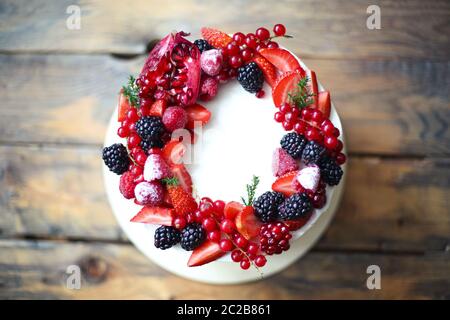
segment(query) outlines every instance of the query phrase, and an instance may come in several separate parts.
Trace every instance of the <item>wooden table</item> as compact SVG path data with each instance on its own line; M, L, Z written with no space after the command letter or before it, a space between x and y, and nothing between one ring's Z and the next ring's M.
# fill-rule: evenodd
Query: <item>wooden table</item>
M450 1L343 1L269 1L169 1L163 6L160 1L42 1L2 0L0 4L0 213L0 298L74 299L87 298L144 298L149 299L208 298L288 299L319 298L417 298L450 299L450 216L449 212L450 160ZM270 26L278 22L284 22L295 38L281 42L293 49L317 73L320 80L331 92L347 132L349 155L348 180L342 205L334 221L322 239L308 255L280 274L257 283L235 286L210 286L181 279L150 263L125 237L111 213L103 188L100 152L107 122L116 104L117 92L129 74L137 74L145 57L147 45L173 29L191 31L196 38L202 25L216 26L228 32L240 31L251 32L261 25ZM73 264L81 266L83 277L81 290L66 289L66 267ZM382 290L368 290L366 267L374 264L381 266ZM81 7L81 30L66 29L66 8L73 4ZM372 3L381 7L381 31L366 28L367 8Z

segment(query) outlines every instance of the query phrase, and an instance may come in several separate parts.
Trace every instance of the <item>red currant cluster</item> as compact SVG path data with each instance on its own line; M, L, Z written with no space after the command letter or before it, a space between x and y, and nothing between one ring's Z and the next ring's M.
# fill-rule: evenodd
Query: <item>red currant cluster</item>
M306 139L310 141L315 141L324 146L328 151L331 157L335 158L337 163L341 166L346 160L346 156L342 153L343 145L342 141L338 139L340 132L338 128L336 128L330 120L325 118L320 110L314 108L308 107L301 109L301 111L295 106L285 103L279 109L274 116L275 121L282 123L283 128L287 131L293 130L297 133L305 136Z
M292 237L289 228L284 223L280 222L276 222L263 225L260 230L260 238L261 250L270 255L276 254L280 254L284 251L287 251L290 247L289 241Z
M285 37L286 29L284 25L280 24L276 24L273 28L274 35L272 37L269 30L263 27L258 28L255 33L249 33L245 35L244 33L240 32L233 34L232 41L224 48L220 50L229 67L225 67L217 77L219 81L224 82L237 76L237 69L248 62L250 62L256 53L263 48L278 48L278 43L272 40L277 37ZM259 98L263 97L264 93L260 93L258 97Z

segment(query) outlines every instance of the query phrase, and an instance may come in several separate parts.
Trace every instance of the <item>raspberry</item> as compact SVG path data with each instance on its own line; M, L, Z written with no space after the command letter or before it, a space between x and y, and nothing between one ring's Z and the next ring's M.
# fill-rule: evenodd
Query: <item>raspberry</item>
M151 182L144 181L137 184L134 190L135 196L138 203L142 205L157 206L162 204L164 199L164 189L162 185L157 181Z
M212 50L205 51L201 54L200 61L201 66L202 70L208 75L213 76L218 75L222 67L223 59L223 57L221 51L216 49L210 49Z
M292 237L287 226L281 222L265 224L260 228L260 240L261 250L269 255L277 254L281 254L283 251L287 251L290 247L289 241Z
M135 197L134 194L134 189L136 185L133 174L129 171L126 171L120 178L119 190L126 199L131 199Z
M182 108L177 106L172 106L174 107L168 107L165 111L162 118L162 121L166 129L170 132L171 132L177 129L184 128L186 124L187 120L187 115L186 111Z
M203 77L201 81L200 96L201 100L208 101L215 97L217 93L218 89L218 82L215 78L211 77Z
M274 153L273 156L272 165L272 169L274 176L278 177L283 175L291 171L297 170L298 169L298 165L297 163L285 150L281 148L277 148Z
M144 178L146 181L150 181L163 179L171 176L171 171L168 165L164 159L160 154L150 154L147 158L144 168Z

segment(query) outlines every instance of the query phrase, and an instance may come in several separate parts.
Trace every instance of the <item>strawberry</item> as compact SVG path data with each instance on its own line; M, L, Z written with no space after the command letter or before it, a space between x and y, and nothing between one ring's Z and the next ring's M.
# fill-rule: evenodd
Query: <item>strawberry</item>
M318 100L318 85L316 76L315 72L311 70L307 70L306 75L307 76L309 81L307 86L308 90L309 93L313 94L313 102L310 107L317 108L318 104L317 102Z
M209 120L211 116L211 112L207 109L201 105L196 103L187 107L185 109L187 113L188 119L186 126L186 128L190 129L194 129L195 122L200 122L202 126L206 124Z
M149 111L149 115L152 116L158 116L162 117L166 108L167 103L166 100L158 99L160 100L156 100L151 106Z
M294 180L296 177L298 173L298 171L292 171L278 178L272 185L272 190L275 191L283 193L285 196L289 196L297 192L297 191L294 186Z
M188 171L184 165L185 164L174 164L170 166L173 177L177 178L179 184L184 190L190 194L192 194L193 189L192 186L192 179Z
M153 153L155 154L150 154L147 158L145 163L144 168L143 174L146 181L150 181L162 179L169 177L171 175L171 171L163 156L157 153Z
M331 102L330 93L329 91L325 91L323 92L319 92L317 98L318 102L318 106L317 107L322 113L325 118L329 118L331 109Z
M172 205L177 215L183 216L189 213L193 213L197 208L198 206L195 200L190 193L183 189L176 178L165 179L167 191L169 195Z
M236 201L231 201L226 204L224 210L224 217L227 219L234 220L236 216L239 212L243 210L244 206L244 205Z
M305 73L301 67L298 61L295 56L294 56L288 51L284 49L280 48L264 48L259 51L259 53L283 73L298 70L303 76Z
M191 267L200 266L206 264L215 260L219 258L225 254L221 249L218 243L210 240L206 240L203 244L196 248L192 253L188 261L188 266Z
M145 206L129 221L134 222L149 224L163 225L168 226L172 226L173 221L175 216L175 213L173 209L161 207L155 207Z
M178 164L182 162L183 161L181 161L186 151L186 148L183 143L177 140L171 140L163 147L162 151L162 155L166 162L170 164Z
M232 42L232 38L227 34L217 29L206 27L202 27L201 30L202 37L211 45L216 48L220 49L224 49L228 44Z
M122 174L120 178L119 189L123 196L127 199L131 199L135 197L134 192L134 191L136 184L133 174L129 171L128 171L123 174Z
M131 106L128 99L123 93L123 88L120 92L119 96L118 107L118 121L121 122L125 120L127 116L127 112L131 109Z
M295 71L291 71L284 74L278 79L272 91L272 95L275 106L279 107L285 103L288 99L288 94L292 92L296 89L299 82L303 77L302 73L297 70Z
M258 235L262 224L256 216L255 217L253 206L245 206L242 211L241 211L236 215L235 222L236 227L240 234L241 234L248 240L252 239Z
M268 61L267 59L260 55L256 54L253 59L253 60L259 67L263 72L266 82L272 87L275 85L277 77L277 73L275 68L273 64Z

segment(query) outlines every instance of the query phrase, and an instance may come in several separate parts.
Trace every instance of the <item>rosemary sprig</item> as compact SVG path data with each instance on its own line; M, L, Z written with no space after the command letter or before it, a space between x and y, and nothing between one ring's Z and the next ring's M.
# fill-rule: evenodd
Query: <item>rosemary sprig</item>
M308 82L311 80L306 76L305 76L298 82L297 87L294 91L288 94L288 97L291 103L298 107L300 109L304 108L308 106L314 102L314 100L315 94L311 93L308 88Z
M127 97L130 104L135 107L138 108L140 107L139 90L139 89L138 85L137 85L134 77L130 75L127 85L122 87L123 91L123 94Z
M162 183L168 186L175 186L179 184L179 180L175 177L168 177L170 178L165 178L160 181L164 182Z
M249 206L251 206L252 205L254 200L255 194L256 189L260 181L258 176L253 175L252 181L251 184L247 184L246 186L247 196L247 200L243 197L241 197L241 199L244 205Z

